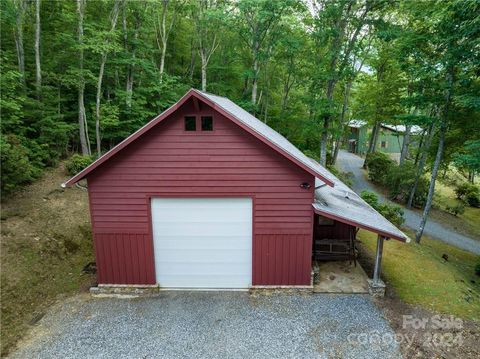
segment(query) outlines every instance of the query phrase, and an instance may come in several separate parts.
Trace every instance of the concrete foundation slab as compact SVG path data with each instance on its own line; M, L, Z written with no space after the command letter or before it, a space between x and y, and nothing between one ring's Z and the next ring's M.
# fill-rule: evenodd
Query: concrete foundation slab
M362 267L357 262L357 267L352 263L341 261L336 262L317 262L317 267L318 274L314 276L315 278L313 293L369 293L368 286L368 278Z

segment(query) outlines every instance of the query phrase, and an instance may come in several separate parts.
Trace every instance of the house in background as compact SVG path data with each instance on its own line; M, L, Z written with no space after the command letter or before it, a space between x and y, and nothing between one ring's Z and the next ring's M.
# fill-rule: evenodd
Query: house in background
M87 181L99 287L149 286L164 288L225 288L244 289L259 287L312 287L312 262L317 254L326 260L354 253L355 235L359 227L378 234L374 279L370 282L373 291L382 285L379 275L383 241L390 238L405 242L409 238L371 207L320 164L306 156L284 137L228 99L192 89L175 104L66 182L63 187L70 186L83 179Z
M403 145L403 140L406 129L404 125L397 125L383 124L382 122L376 145L376 150L386 153L394 160L398 161L400 157L401 149ZM368 128L366 121L360 120L351 120L348 124L347 148L349 152L355 153L361 155L365 155L367 152L370 138L372 133L372 129ZM415 125L411 127L412 143L415 143L415 136L420 134L423 129Z

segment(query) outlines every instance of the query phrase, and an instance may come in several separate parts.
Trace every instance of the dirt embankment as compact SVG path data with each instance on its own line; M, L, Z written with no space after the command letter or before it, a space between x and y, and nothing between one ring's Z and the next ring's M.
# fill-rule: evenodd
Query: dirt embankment
M76 187L65 189L60 188L60 184L67 179L62 165L45 173L41 179L3 200L1 207L1 347L2 356L9 352L22 335L43 316L44 310L55 301L69 294L84 291L93 283L94 276L83 271L84 266L93 260L93 256L87 192Z

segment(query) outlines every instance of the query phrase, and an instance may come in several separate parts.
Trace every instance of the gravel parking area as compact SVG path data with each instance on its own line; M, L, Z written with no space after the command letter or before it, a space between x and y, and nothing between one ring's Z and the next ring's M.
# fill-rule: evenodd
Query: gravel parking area
M398 345L392 340L394 333L367 295L294 294L230 292L172 292L161 292L156 297L127 299L108 298L93 299L85 295L68 300L54 307L36 326L29 336L12 355L13 358L90 358L94 357L111 358L329 358L401 358Z

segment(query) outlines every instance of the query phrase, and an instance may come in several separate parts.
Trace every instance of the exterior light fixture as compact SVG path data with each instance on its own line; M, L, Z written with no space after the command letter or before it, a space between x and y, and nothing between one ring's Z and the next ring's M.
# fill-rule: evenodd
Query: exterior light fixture
M311 187L311 186L308 182L304 182L300 184L300 187L303 189L310 189Z

